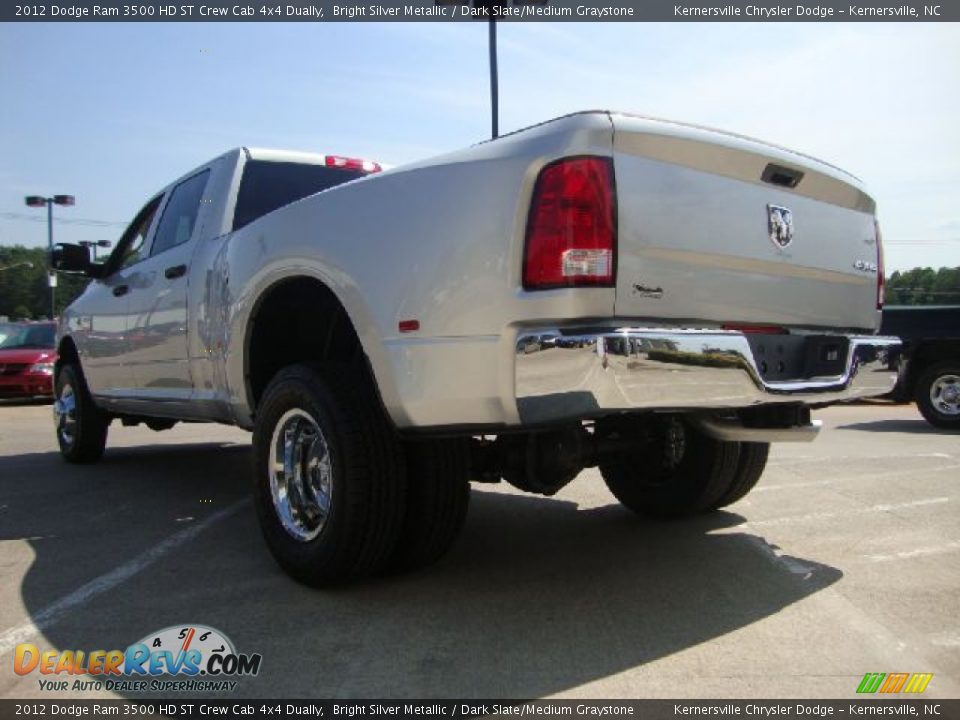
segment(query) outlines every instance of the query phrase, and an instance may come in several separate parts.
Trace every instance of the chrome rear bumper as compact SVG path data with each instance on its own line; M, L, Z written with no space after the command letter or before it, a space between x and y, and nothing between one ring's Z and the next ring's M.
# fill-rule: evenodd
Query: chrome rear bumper
M836 336L844 345L847 360L838 374L783 381L765 381L747 337L739 331L650 328L624 328L585 332L550 328L522 330L516 344L515 386L518 410L524 424L593 417L612 411L722 409L777 403L823 404L885 394L895 386L897 371L888 367L888 355L901 347L899 338L868 336Z

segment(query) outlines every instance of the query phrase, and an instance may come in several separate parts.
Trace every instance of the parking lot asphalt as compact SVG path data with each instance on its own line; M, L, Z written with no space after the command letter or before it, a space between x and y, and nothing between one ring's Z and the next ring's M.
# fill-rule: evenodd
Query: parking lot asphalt
M250 498L249 434L216 425L182 425L165 432L113 426L105 459L92 467L68 466L58 457L48 405L0 405L0 697L57 699L113 696L103 692L41 691L38 673L18 677L13 670L13 648L21 641L46 649L120 649L160 628L192 622L215 627L231 638L239 651L264 656L260 675L242 680L230 697L607 698L673 697L850 698L866 672L933 672L924 698L960 698L960 434L935 431L913 407L874 403L832 408L815 413L827 426L815 443L775 446L766 472L755 492L724 512L672 524L639 519L617 505L595 470L588 470L552 499L524 495L504 485L475 485L465 532L441 564L422 572L322 592L298 586L277 568L261 540Z

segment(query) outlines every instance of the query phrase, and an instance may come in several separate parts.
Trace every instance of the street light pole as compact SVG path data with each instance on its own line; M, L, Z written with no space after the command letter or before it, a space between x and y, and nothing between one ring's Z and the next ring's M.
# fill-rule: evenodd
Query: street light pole
M495 16L491 14L488 21L489 23L488 43L490 70L490 84L492 119L492 138L495 139L499 136L498 125L498 117L499 113L498 104L497 30Z
M51 320L56 319L55 304L55 294L56 290L55 277L51 266L48 270L48 281L50 296L50 314ZM53 221L52 208L53 204L48 198L47 203L48 237L48 264L50 259L53 249L53 234L52 225Z
M108 240L98 240L96 241L80 241L79 244L84 247L91 248L93 252L92 260L96 263L98 259L97 248L110 248L112 245L112 241Z
M488 46L490 85L491 117L491 138L496 139L499 135L499 103L498 80L497 27L496 19L498 14L502 14L504 8L508 6L507 0L471 0L471 17L475 19L486 19L488 26ZM526 0L524 4L544 4L546 0ZM449 0L434 0L436 4L451 4Z
M53 219L52 208L54 204L65 206L73 206L75 202L75 197L71 195L55 195L51 197L35 196L27 196L24 203L30 207L40 207L45 205L47 210L48 230L48 253L53 253ZM56 277L51 266L48 270L48 283L50 291L50 314L51 320L56 320L55 301Z

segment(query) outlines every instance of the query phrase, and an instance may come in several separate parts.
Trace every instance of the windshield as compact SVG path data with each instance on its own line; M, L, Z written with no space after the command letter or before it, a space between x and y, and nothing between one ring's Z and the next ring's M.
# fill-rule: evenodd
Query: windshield
M9 333L0 340L0 350L28 348L46 348L53 349L55 345L55 324L38 324L15 326L9 329ZM0 334L4 333L8 328L0 328Z
M0 345L9 336L15 333L17 329L16 325L8 323L0 323Z

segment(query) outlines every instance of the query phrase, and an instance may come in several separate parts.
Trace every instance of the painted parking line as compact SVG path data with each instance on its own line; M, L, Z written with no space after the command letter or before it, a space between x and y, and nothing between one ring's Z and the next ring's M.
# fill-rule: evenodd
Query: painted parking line
M887 461L897 459L932 458L941 459L953 459L953 455L941 452L926 453L853 455L795 455L787 457L772 458L768 461L767 466L775 466L802 463L830 462L855 460L862 461Z
M894 553L884 554L874 554L863 556L875 562L885 562L895 560L900 560L911 559L919 557L932 556L950 553L960 551L960 541L955 541L935 546L928 546Z
M863 480L874 480L890 478L901 478L916 475L928 475L941 473L948 470L960 469L960 464L953 464L922 468L907 470L900 470L884 472L868 472L856 475L844 475L831 478L813 481L802 481L795 483L781 483L769 485L758 485L752 492L761 492L786 489L824 486L836 483Z
M0 655L7 653L21 643L56 623L74 609L111 590L144 570L178 548L189 542L208 528L234 514L250 500L245 498L172 535L163 541L113 570L94 579L33 614L32 620L5 630L0 634Z
M744 524L751 528L787 525L840 518L891 512L895 511L945 503L951 500L947 497L936 497L895 504L879 504L864 508L813 513L797 516L787 516L763 520L745 522Z

